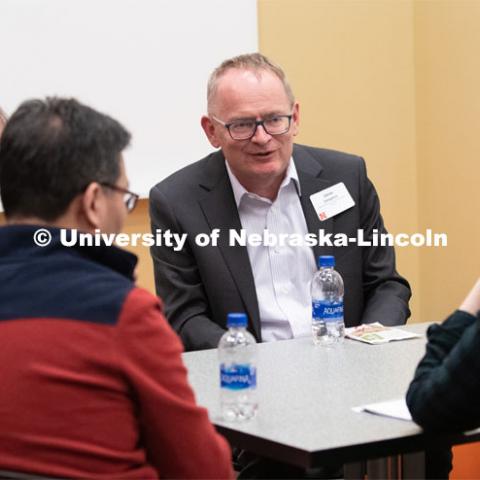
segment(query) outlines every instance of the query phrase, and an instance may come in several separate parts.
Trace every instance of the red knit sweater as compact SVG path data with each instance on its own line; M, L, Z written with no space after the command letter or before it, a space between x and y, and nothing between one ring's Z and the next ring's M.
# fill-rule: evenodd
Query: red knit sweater
M182 345L165 319L158 299L146 291L134 287L130 280L101 266L102 276L97 269L99 262L86 259L89 251L76 252L65 249L39 253L38 248L30 259L25 249L17 259L3 251L0 238L0 403L0 469L49 476L104 479L199 478L231 478L230 448L209 422L206 410L196 405L193 393L187 382L187 373L181 359ZM44 272L40 282L35 272L38 267ZM91 318L85 318L90 310Z

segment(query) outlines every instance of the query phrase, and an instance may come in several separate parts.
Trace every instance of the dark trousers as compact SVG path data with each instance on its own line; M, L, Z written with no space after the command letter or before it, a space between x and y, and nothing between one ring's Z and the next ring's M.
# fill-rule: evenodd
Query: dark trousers
M428 480L448 480L450 472L452 468L452 460L453 456L450 448L440 448L438 449L430 449L425 451L425 478Z
M234 448L233 453L235 470L239 471L238 479L336 479L343 478L343 468L340 466L325 466L314 468L306 469L255 455L247 451ZM450 448L445 448L441 449L428 449L425 453L425 480L448 480L450 472L452 468L452 453Z

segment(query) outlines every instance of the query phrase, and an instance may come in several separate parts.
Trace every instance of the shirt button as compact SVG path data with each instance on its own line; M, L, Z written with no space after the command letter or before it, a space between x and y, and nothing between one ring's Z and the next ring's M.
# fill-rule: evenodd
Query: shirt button
M274 253L276 254L280 254L281 253L281 249L279 247L275 247L274 249Z

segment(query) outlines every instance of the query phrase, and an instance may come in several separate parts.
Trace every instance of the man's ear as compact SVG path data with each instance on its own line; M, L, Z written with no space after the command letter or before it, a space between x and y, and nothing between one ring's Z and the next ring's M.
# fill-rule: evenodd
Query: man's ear
M295 101L292 112L292 130L293 136L297 135L299 131L299 119L300 121L299 103Z
M201 119L201 125L209 141L214 148L220 148L221 145L218 139L217 132L216 128L211 119L207 116L203 116Z
M88 185L83 194L81 201L81 205L85 219L91 228L96 229L101 228L103 217L104 219L105 208L103 191L101 186L97 182L93 182Z

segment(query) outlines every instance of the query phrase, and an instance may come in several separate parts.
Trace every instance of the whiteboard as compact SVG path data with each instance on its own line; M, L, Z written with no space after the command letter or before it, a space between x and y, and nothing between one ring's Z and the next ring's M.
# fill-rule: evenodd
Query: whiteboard
M152 186L178 169L201 158L212 150L200 126L200 116L206 112L206 87L209 73L225 59L238 54L258 51L256 0L0 0L0 37L1 53L0 104L9 115L24 99L57 95L72 97L119 120L132 134L132 142L125 155L131 189L145 197Z

